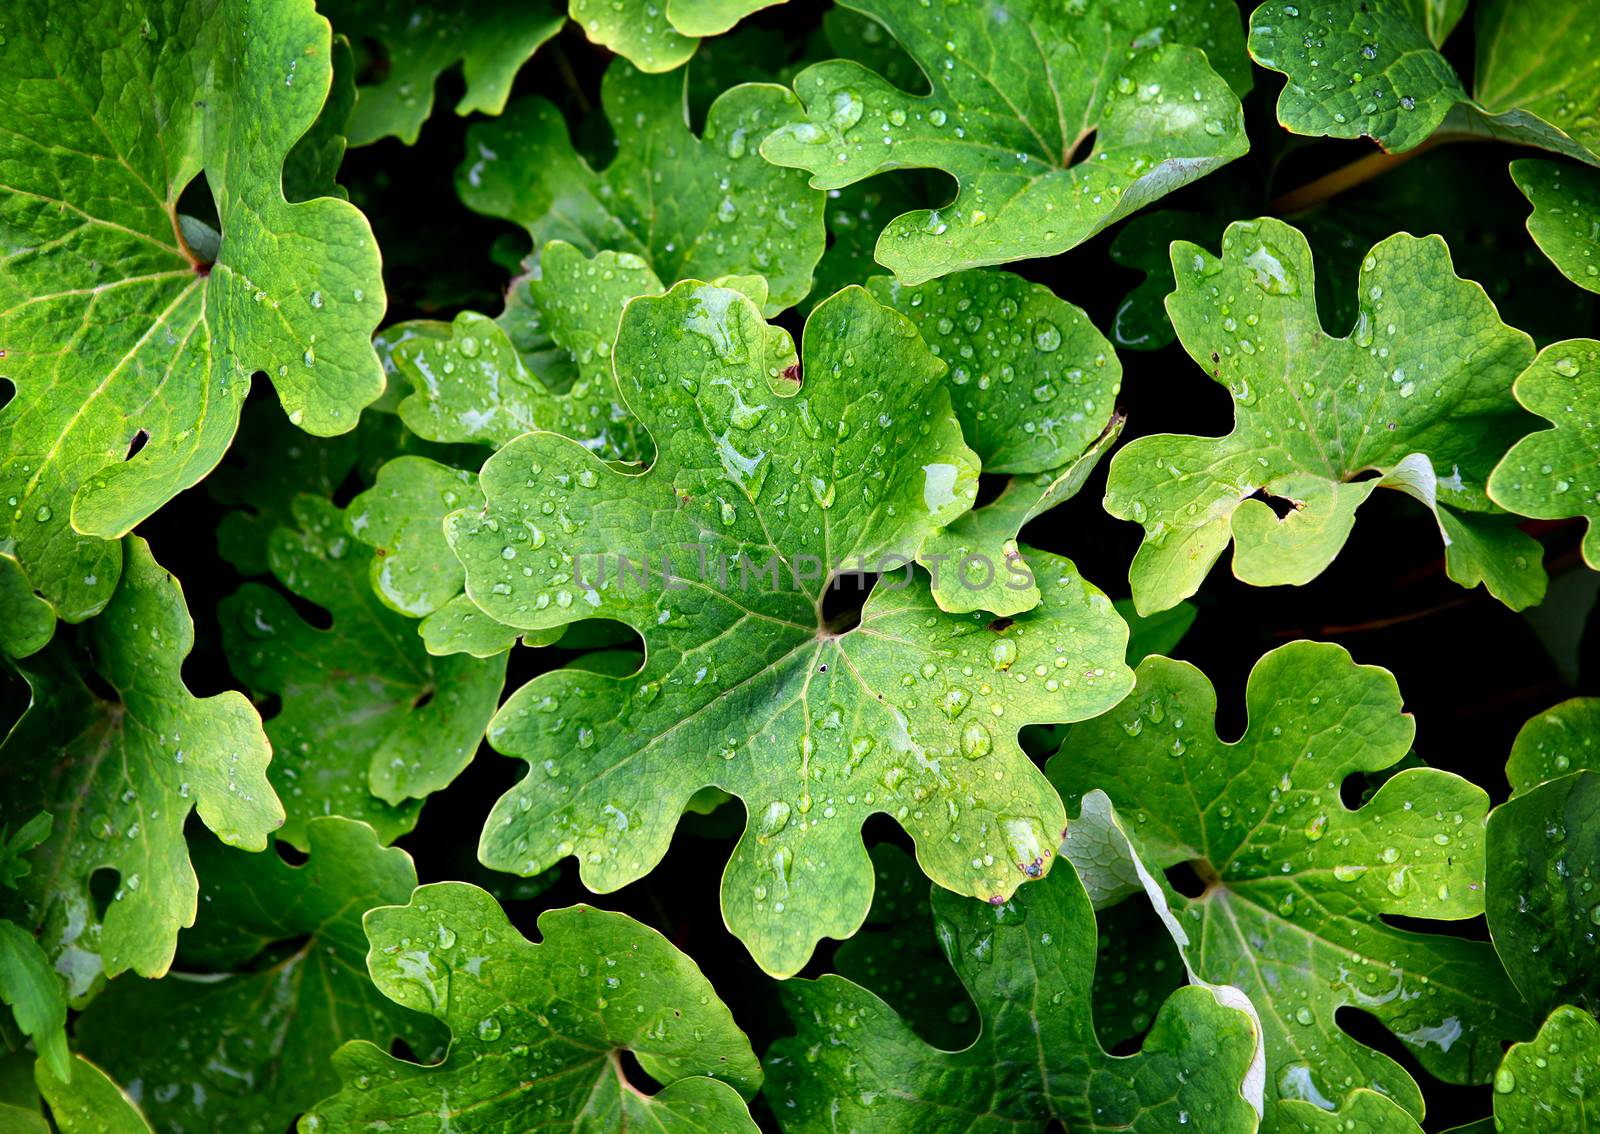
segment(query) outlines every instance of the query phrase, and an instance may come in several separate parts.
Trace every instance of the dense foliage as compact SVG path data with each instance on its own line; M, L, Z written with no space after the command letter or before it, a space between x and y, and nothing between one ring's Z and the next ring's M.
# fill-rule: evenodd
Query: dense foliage
M0 10L0 1134L602 1131L965 1134L1038 1130L1298 1134L1592 1130L1600 1120L1600 711L1600 441L1600 0L570 0L122 0L9 0Z

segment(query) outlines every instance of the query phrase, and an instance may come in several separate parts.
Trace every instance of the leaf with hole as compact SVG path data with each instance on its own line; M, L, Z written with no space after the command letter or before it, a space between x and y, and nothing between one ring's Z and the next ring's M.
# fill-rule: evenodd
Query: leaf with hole
M368 1041L349 1042L333 1057L344 1086L300 1121L305 1134L370 1126L391 1130L436 1130L442 1110L460 1134L514 1129L607 1130L656 1128L674 1134L711 1130L755 1134L744 1102L761 1085L761 1066L728 1010L691 960L659 934L625 916L582 905L545 912L538 918L539 944L523 937L488 893L463 882L421 886L406 905L380 908L367 914L368 968L379 991L399 1005L438 1018L454 1036L444 1062L428 1066L396 1058ZM662 1089L648 1096L627 1079L620 1056L628 1052Z
M909 0L857 0L849 6L883 25L920 67L929 90L905 91L854 60L834 60L809 67L794 82L807 120L779 126L760 146L769 161L809 171L814 188L836 190L893 168L943 169L959 184L954 200L937 208L911 211L893 219L877 238L876 257L904 283L915 284L958 270L1065 252L1127 215L1241 155L1247 147L1238 96L1208 62L1203 46L1247 90L1249 77L1229 59L1239 51L1232 5L1209 0L1129 4L1092 0L1072 6L1033 2L1007 5L1000 19L985 7Z
M1218 258L1197 245L1175 242L1170 253L1178 287L1166 304L1185 350L1235 401L1235 425L1225 437L1149 434L1125 446L1110 463L1106 510L1145 528L1128 576L1139 611L1154 612L1192 594L1231 542L1235 577L1256 586L1308 583L1329 566L1350 535L1358 508L1379 486L1399 489L1431 509L1444 542L1447 572L1465 587L1480 583L1514 610L1538 602L1545 587L1540 545L1499 516L1484 487L1495 461L1533 422L1510 395L1511 380L1534 358L1529 336L1502 323L1480 285L1455 277L1444 241L1398 234L1373 247L1361 264L1359 314L1347 337L1328 336L1318 319L1310 250L1301 232L1276 219L1230 224Z
M0 412L0 498L8 503L0 540L7 548L4 591L35 590L61 619L82 622L110 602L122 564L119 538L213 468L232 440L253 371L267 372L291 420L316 435L346 432L383 388L383 375L369 340L385 304L377 249L365 218L347 202L325 198L291 204L279 188L286 153L317 116L330 86L331 32L309 0L243 7L219 1L138 0L105 12L67 0L21 0L11 6L0 58L0 102L10 110L0 137L0 208L6 216L6 268L0 278L0 372L17 390ZM0 632L12 654L38 647L35 607L17 643L9 618ZM207 188L222 232L179 210ZM69 47L51 26L74 28Z
M81 1005L108 978L129 970L150 978L167 972L180 930L196 918L198 886L183 832L191 809L225 844L260 851L285 814L265 774L272 754L255 711L237 691L196 699L187 688L180 670L193 645L193 626L177 581L156 563L143 539L124 540L125 568L107 609L82 630L82 651L63 640L20 664L33 694L29 709L0 745L0 766L9 805L25 814L45 810L59 816L46 840L31 853L32 869L20 878L17 893L0 896L6 915L39 934L47 956L66 979L70 1001Z
M309 857L302 866L290 866L275 853L246 854L209 841L195 848L204 913L180 943L179 970L160 981L114 981L76 1023L78 1048L121 1082L138 1083L145 1115L162 1130L183 1134L229 1129L248 1134L276 1134L288 1128L295 1116L340 1086L327 1060L343 1041L366 1037L387 1046L397 1037L424 1056L443 1050L443 1031L433 1020L399 1006L375 989L365 970L366 942L361 919L366 909L408 901L417 879L406 852L381 846L371 826L339 817L317 817L305 824Z
M498 450L481 473L487 506L448 517L449 540L467 570L466 594L497 621L532 630L603 617L634 627L646 640L645 666L623 679L566 670L540 676L508 699L490 728L491 745L530 763L530 775L498 802L485 827L479 855L487 865L528 875L575 854L586 885L606 892L646 874L664 854L683 804L700 788L713 785L743 799L751 820L723 879L723 912L729 925L770 973L797 972L821 936L849 937L867 915L873 880L859 830L869 814L887 812L916 838L922 868L943 886L998 900L1048 868L1064 817L1053 792L1016 746L1021 725L1091 717L1127 691L1126 629L1106 598L1057 556L1034 557L1043 602L1011 621L942 613L909 565L927 538L972 506L979 466L951 409L945 370L908 320L857 289L846 289L812 311L797 379L792 344L740 293L690 281L627 306L614 356L620 395L656 441L657 457L645 472L622 470L555 434L530 433ZM826 588L831 575L888 571L851 628L828 617Z
M1164 882L1168 902L1190 940L1188 961L1202 978L1242 989L1260 1014L1266 1041L1269 1118L1276 1099L1305 1099L1327 1108L1355 1087L1372 1086L1421 1117L1422 1092L1397 1062L1348 1035L1341 1013L1368 1013L1398 1038L1430 1074L1450 1082L1486 1082L1502 1042L1522 1036L1531 1021L1519 998L1502 994L1504 975L1489 944L1391 926L1384 915L1447 921L1472 917L1483 910L1485 792L1462 778L1426 767L1398 772L1358 809L1347 808L1340 793L1348 776L1390 768L1406 755L1415 729L1389 672L1355 664L1339 646L1297 641L1268 653L1252 671L1244 694L1249 726L1237 742L1223 742L1215 732L1216 696L1205 676L1188 664L1152 656L1139 665L1136 691L1111 713L1073 727L1046 770L1070 805L1098 787L1109 796L1153 868L1189 864L1204 886L1192 895Z

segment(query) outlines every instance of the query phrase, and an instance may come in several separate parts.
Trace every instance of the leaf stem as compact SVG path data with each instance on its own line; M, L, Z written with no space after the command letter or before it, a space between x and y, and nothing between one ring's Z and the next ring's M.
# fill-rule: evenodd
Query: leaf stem
M1388 172L1436 146L1460 141L1483 140L1479 135L1464 133L1437 133L1414 148L1398 153L1375 151L1277 197L1271 204L1272 215L1293 216L1307 212L1340 195Z

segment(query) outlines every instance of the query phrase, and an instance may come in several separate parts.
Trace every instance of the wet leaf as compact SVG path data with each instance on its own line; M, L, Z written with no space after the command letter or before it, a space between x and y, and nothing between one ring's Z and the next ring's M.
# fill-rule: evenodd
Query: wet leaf
M786 975L801 968L820 936L849 937L867 914L873 883L859 828L871 812L886 811L917 838L922 868L942 886L999 900L1047 869L1064 816L1053 793L1015 744L1021 725L1093 716L1126 692L1125 627L1105 597L1056 556L1035 557L1043 603L1008 623L940 613L919 576L901 584L925 538L972 506L979 466L951 409L944 369L905 318L849 288L811 313L797 382L792 344L740 293L690 281L628 305L614 355L620 394L657 443L658 457L645 473L620 470L555 434L529 433L499 450L481 473L487 508L453 513L446 531L467 572L467 595L499 622L537 630L589 618L612 618L643 634L648 660L638 673L619 679L567 670L544 675L512 695L489 729L492 745L531 764L531 774L495 806L479 851L486 865L529 875L575 853L586 885L606 892L644 875L661 859L684 805L697 789L713 785L743 799L751 821L723 880L723 916L767 971ZM868 599L856 630L830 620L823 589L833 572L895 571Z
M1510 163L1512 178L1534 208L1526 224L1533 240L1567 278L1587 291L1600 293L1600 173L1546 161L1524 159Z
M974 1044L954 1052L932 1047L878 997L839 975L790 982L782 989L798 1035L778 1041L768 1054L766 1094L786 1134L844 1129L882 1131L1042 1131L1053 1120L1074 1131L1168 1131L1188 1126L1221 1133L1254 1131L1259 1117L1244 1092L1256 1041L1248 1015L1223 1005L1209 988L1181 987L1165 1001L1138 1054L1118 1058L1103 1051L1091 1024L1091 990L1096 951L1095 914L1073 867L1064 865L997 908L936 889L932 900L938 941L983 1018Z
M1600 1025L1588 1012L1564 1005L1551 1014L1532 1041L1511 1046L1494 1077L1494 1129L1535 1134L1561 1134L1591 1128L1600 1112Z
M1487 827L1486 913L1489 931L1510 977L1530 1004L1544 1012L1562 1004L1600 1007L1600 966L1596 948L1600 928L1600 789L1600 757L1590 749L1600 739L1594 699L1572 699L1530 720L1518 734L1506 767L1514 797L1491 811Z
M746 1038L693 962L659 934L625 916L582 905L543 913L538 920L540 944L523 939L488 893L466 883L441 883L418 888L408 905L377 909L367 914L368 968L378 989L396 1003L443 1020L454 1036L445 1060L430 1067L395 1058L368 1041L348 1043L333 1059L344 1087L300 1120L303 1134L377 1125L395 1131L438 1130L441 1109L457 1132L541 1128L569 1130L655 1128L676 1134L700 1131L756 1132L744 1103L761 1083L761 1068ZM619 1057L627 1051L662 1089L648 1096L629 1083Z
M61 817L37 851L6 912L26 928L38 929L46 954L66 979L70 1000L79 1004L107 978L129 970L150 978L164 974L172 959L179 930L195 919L198 886L182 831L192 808L223 843L260 851L285 814L265 775L271 752L255 711L237 691L196 699L187 689L180 669L193 644L193 626L177 581L157 564L142 538L124 540L125 569L107 609L82 631L91 658L77 656L65 640L21 664L34 698L28 710L0 746L0 764L9 806L24 814L46 809ZM115 876L103 917L92 895L92 876L103 870Z
M1249 51L1258 64L1289 76L1277 104L1278 121L1294 133L1345 138L1369 136L1390 152L1410 150L1438 132L1475 134L1547 149L1600 165L1600 124L1593 107L1600 92L1600 71L1594 67L1595 24L1584 7L1554 0L1486 0L1476 8L1476 85L1472 95L1435 44L1441 41L1441 21L1414 0L1314 0L1303 4L1272 0L1257 7L1250 20ZM1451 5L1447 15L1459 16L1459 5Z
M455 0L324 0L321 9L339 31L358 37L378 58L367 63L382 77L361 84L348 132L351 145L360 146L394 135L409 145L415 143L422 125L432 111L435 83L446 69L462 63L466 89L454 108L457 114L502 112L518 70L566 21L546 0L511 5Z
M713 103L699 137L688 128L683 75L645 76L620 60L607 68L601 97L616 140L616 157L596 172L573 149L559 111L537 97L514 103L500 120L475 126L468 134L468 154L456 177L461 199L473 210L523 225L537 248L552 240L565 240L587 255L608 251L637 255L660 281L761 274L771 287L764 307L769 316L794 304L810 290L811 272L823 250L823 194L807 188L802 174L777 168L762 159L757 146L774 128L802 117L793 93L767 83L734 86Z
M139 0L108 10L64 0L22 0L9 6L0 57L0 103L8 108L8 128L0 134L0 204L6 218L6 270L0 274L0 371L17 390L0 412L0 496L7 508L0 538L13 562L0 575L9 604L19 592L36 591L61 619L79 623L111 600L121 567L120 537L211 470L232 440L253 371L266 371L292 421L313 434L344 433L384 385L369 339L385 303L377 249L365 219L349 203L326 198L290 204L280 189L285 155L316 118L330 87L331 32L307 0L243 8L217 1ZM38 606L27 605L15 639L9 618L0 633L14 655L42 646ZM222 232L177 210L185 188L210 191Z
M884 26L917 63L930 89L904 90L854 60L833 60L806 69L794 82L808 120L779 126L760 146L769 161L809 171L814 188L836 190L887 170L909 167L943 169L959 183L955 200L936 209L907 212L891 221L878 237L876 257L904 283L917 284L952 271L1065 252L1123 217L1246 152L1239 98L1207 61L1207 52L1246 90L1249 76L1231 61L1238 53L1236 17L1231 5L1208 0L1146 5L1090 0L1075 5L1011 4L997 20L988 9L938 1L932 7L908 0L858 0L850 6Z
M294 527L279 527L271 537L267 557L273 573L289 592L323 610L331 623L323 628L308 622L278 590L252 582L222 601L219 611L225 651L236 673L258 697L276 696L280 710L266 721L275 756L269 774L290 814L279 837L305 850L309 818L332 813L369 822L387 843L414 826L421 799L447 786L471 759L496 706L504 678L505 658L432 657L424 647L415 622L382 605L369 582L369 556L349 531L346 515L325 500L307 495L293 502Z
M933 353L947 362L950 399L966 440L987 474L1013 474L994 500L960 517L925 542L918 561L933 573L933 594L941 609L961 613L982 609L1006 617L1037 606L1041 595L1017 543L1023 524L1072 497L1120 433L1120 419L1113 422L1122 369L1111 347L1082 310L1059 299L1047 289L1006 272L974 270L919 286L903 286L881 276L868 284L875 297L910 318Z
M1198 246L1177 241L1170 252L1178 283L1166 306L1187 353L1235 399L1235 429L1220 439L1161 434L1137 438L1112 459L1106 494L1106 510L1146 529L1128 576L1140 612L1158 611L1195 592L1214 562L1234 544L1233 574L1251 585L1303 584L1317 577L1339 553L1354 524L1356 510L1379 486L1399 489L1430 508L1439 527L1450 577L1468 587L1480 583L1514 610L1539 601L1546 586L1538 543L1499 517L1484 488L1494 461L1532 422L1509 395L1509 384L1534 356L1528 336L1503 324L1479 285L1456 278L1443 240L1397 234L1375 246L1365 258L1358 286L1361 306L1354 328L1342 339L1324 333L1317 315L1311 254L1303 235L1282 221L1266 219L1229 225L1219 259Z
M1547 346L1515 381L1514 396L1526 409L1548 420L1553 426L1520 439L1494 468L1487 487L1494 502L1518 514L1544 518L1581 517L1589 521L1582 545L1583 558L1592 567L1600 568L1600 527L1594 522L1600 515L1600 479L1594 472L1600 448L1600 423L1595 419L1600 403L1593 394L1595 376L1600 373L1600 343L1592 339L1576 339Z
M1188 664L1152 656L1139 665L1135 693L1105 716L1074 726L1047 770L1070 806L1093 789L1104 789L1154 867L1169 869L1185 862L1206 888L1194 898L1163 882L1167 900L1189 939L1189 962L1202 978L1239 987L1257 1008L1265 1031L1269 1113L1276 1099L1303 1099L1327 1108L1353 1088L1372 1085L1420 1117L1422 1093L1398 1063L1350 1037L1335 1019L1341 1008L1367 1012L1397 1037L1429 1073L1448 1082L1484 1082L1491 1075L1502 1041L1524 1035L1530 1019L1519 998L1502 994L1504 975L1486 943L1392 927L1380 915L1453 920L1472 917L1483 910L1485 792L1461 777L1421 767L1394 774L1359 810L1346 808L1339 793L1346 776L1388 768L1404 758L1415 730L1390 673L1357 664L1338 646L1297 641L1267 654L1252 672L1244 695L1250 724L1238 742L1224 743L1215 734L1216 694L1200 672Z
M310 856L303 866L289 866L275 853L245 854L208 841L195 849L204 913L181 942L180 964L191 971L171 973L164 981L114 981L77 1022L76 1037L83 1052L122 1082L138 1082L143 1110L160 1129L178 1134L226 1129L248 1134L280 1134L299 1113L340 1086L327 1060L342 1042L367 1037L387 1047L396 1037L421 1054L442 1050L444 1036L432 1020L399 1007L379 992L366 975L362 914L369 908L408 901L417 879L406 852L380 846L372 827L337 817L317 817L305 824Z

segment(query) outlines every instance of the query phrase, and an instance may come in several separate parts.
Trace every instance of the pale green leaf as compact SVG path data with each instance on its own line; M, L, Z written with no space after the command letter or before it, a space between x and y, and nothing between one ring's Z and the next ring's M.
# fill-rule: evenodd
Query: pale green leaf
M212 469L232 439L253 371L266 371L291 419L313 434L343 433L383 388L382 372L369 340L385 304L377 248L362 214L346 202L326 198L289 204L281 188L285 155L317 117L330 85L332 34L309 0L262 5L229 0L139 0L107 9L68 0L20 0L10 6L0 57L0 101L9 114L0 142L0 209L7 215L0 273L0 370L17 391L0 413L0 498L8 501L0 542L57 615L76 623L109 602L122 564L119 537ZM177 214L179 196L202 172L220 217L221 239L212 261L185 240L204 231ZM0 633L14 654L40 642L34 611L14 638L9 622Z
M794 82L808 120L781 126L760 146L769 161L810 171L816 189L839 189L893 168L943 169L959 184L954 201L937 209L911 211L892 220L878 237L876 257L904 283L915 284L957 270L1065 252L1123 217L1241 155L1248 148L1238 98L1194 45L1221 43L1216 59L1236 52L1239 32L1234 5L1213 0L1123 3L1093 0L1072 6L1029 0L999 9L935 0L855 0L849 6L881 23L918 64L930 87L926 93L901 89L855 60L833 60L806 69Z
M761 1068L745 1037L696 965L658 933L620 914L581 905L547 912L538 918L539 945L524 939L490 895L465 883L441 883L418 888L408 905L374 910L367 915L368 967L379 990L399 1004L442 1020L455 1037L443 1063L426 1066L395 1058L371 1042L348 1043L333 1059L344 1088L301 1120L301 1134L373 1128L404 1134L440 1131L441 1111L456 1134L534 1129L583 1131L657 1129L673 1134L700 1132L756 1133L743 1101L761 1084ZM628 1050L662 1089L648 1096L627 1081L619 1057Z
M499 622L536 630L590 618L615 619L643 634L648 660L624 679L566 670L544 675L512 695L489 730L492 745L531 764L532 774L496 804L479 848L486 865L530 875L573 853L590 888L608 891L646 874L665 852L679 813L696 790L711 784L743 799L751 821L723 880L723 916L765 969L786 975L801 968L820 936L849 937L867 914L873 882L859 827L872 812L887 811L915 837L928 876L957 891L1000 899L1047 868L1064 816L1054 795L1015 743L1023 724L1083 719L1126 692L1125 627L1106 599L1061 558L1035 556L1043 603L1008 625L940 613L920 578L873 593L856 630L828 624L820 608L831 573L907 564L930 534L971 507L979 468L950 407L944 372L907 319L850 288L817 307L806 324L800 381L785 364L794 348L742 294L689 281L627 306L615 354L619 393L657 442L658 457L645 473L618 470L569 440L540 432L519 437L490 458L481 475L488 508L454 513L446 530L467 572L467 595Z
M1495 460L1532 422L1510 395L1509 385L1535 353L1529 336L1504 324L1479 285L1455 277L1444 240L1397 234L1373 247L1362 264L1356 326L1342 339L1325 334L1318 319L1310 250L1302 233L1281 221L1266 219L1229 225L1219 258L1195 245L1177 241L1170 251L1178 288L1167 300L1168 311L1189 356L1232 394L1236 426L1226 437L1151 434L1126 445L1112 460L1105 501L1110 514L1140 523L1146 531L1129 573L1138 610L1158 611L1193 593L1231 542L1234 575L1252 585L1303 584L1317 577L1339 553L1354 524L1356 510L1379 486L1400 489L1430 508L1439 526L1450 576L1468 587L1480 582L1514 610L1539 601L1545 584L1538 543L1496 516L1484 488ZM1263 497L1276 498L1287 510L1281 519Z
M1185 897L1164 882L1168 903L1189 939L1188 961L1202 978L1242 989L1260 1013L1266 1040L1269 1118L1276 1098L1300 1098L1328 1107L1354 1087L1372 1085L1420 1117L1422 1093L1398 1063L1345 1034L1335 1016L1343 1008L1360 1009L1392 1032L1431 1074L1448 1082L1486 1081L1503 1041L1524 1034L1529 1018L1518 997L1506 995L1502 969L1486 943L1390 927L1382 914L1450 920L1472 917L1483 910L1485 792L1450 773L1419 767L1394 774L1356 811L1344 806L1339 792L1346 776L1389 769L1405 756L1415 730L1390 673L1356 664L1337 646L1297 641L1270 653L1252 671L1245 693L1249 724L1239 741L1226 744L1215 735L1216 693L1196 668L1156 656L1140 663L1136 691L1110 714L1073 727L1047 770L1070 805L1094 789L1104 789L1156 868L1188 862L1207 887L1201 897Z
M180 669L193 644L193 628L178 582L155 562L144 540L130 536L124 542L125 568L109 606L84 631L93 660L75 657L64 641L21 665L34 695L30 707L0 747L0 773L7 786L7 804L20 815L47 809L59 817L48 839L32 854L34 869L20 880L18 920L39 931L46 952L66 979L70 998L80 1002L106 977L130 970L151 978L164 974L172 959L179 929L194 922L198 887L182 831L192 808L225 844L260 851L285 814L265 774L272 754L255 710L238 691L195 699L186 688ZM115 872L118 883L102 918L91 893L91 876L102 869ZM96 672L94 688L84 682L79 664Z
M1517 514L1549 519L1581 517L1588 522L1581 549L1586 563L1600 570L1600 477L1595 473L1600 454L1600 399L1595 396L1595 379L1600 373L1600 340L1574 339L1549 346L1515 379L1514 396L1526 409L1548 420L1553 427L1527 435L1509 448L1490 476L1487 489L1494 502Z

